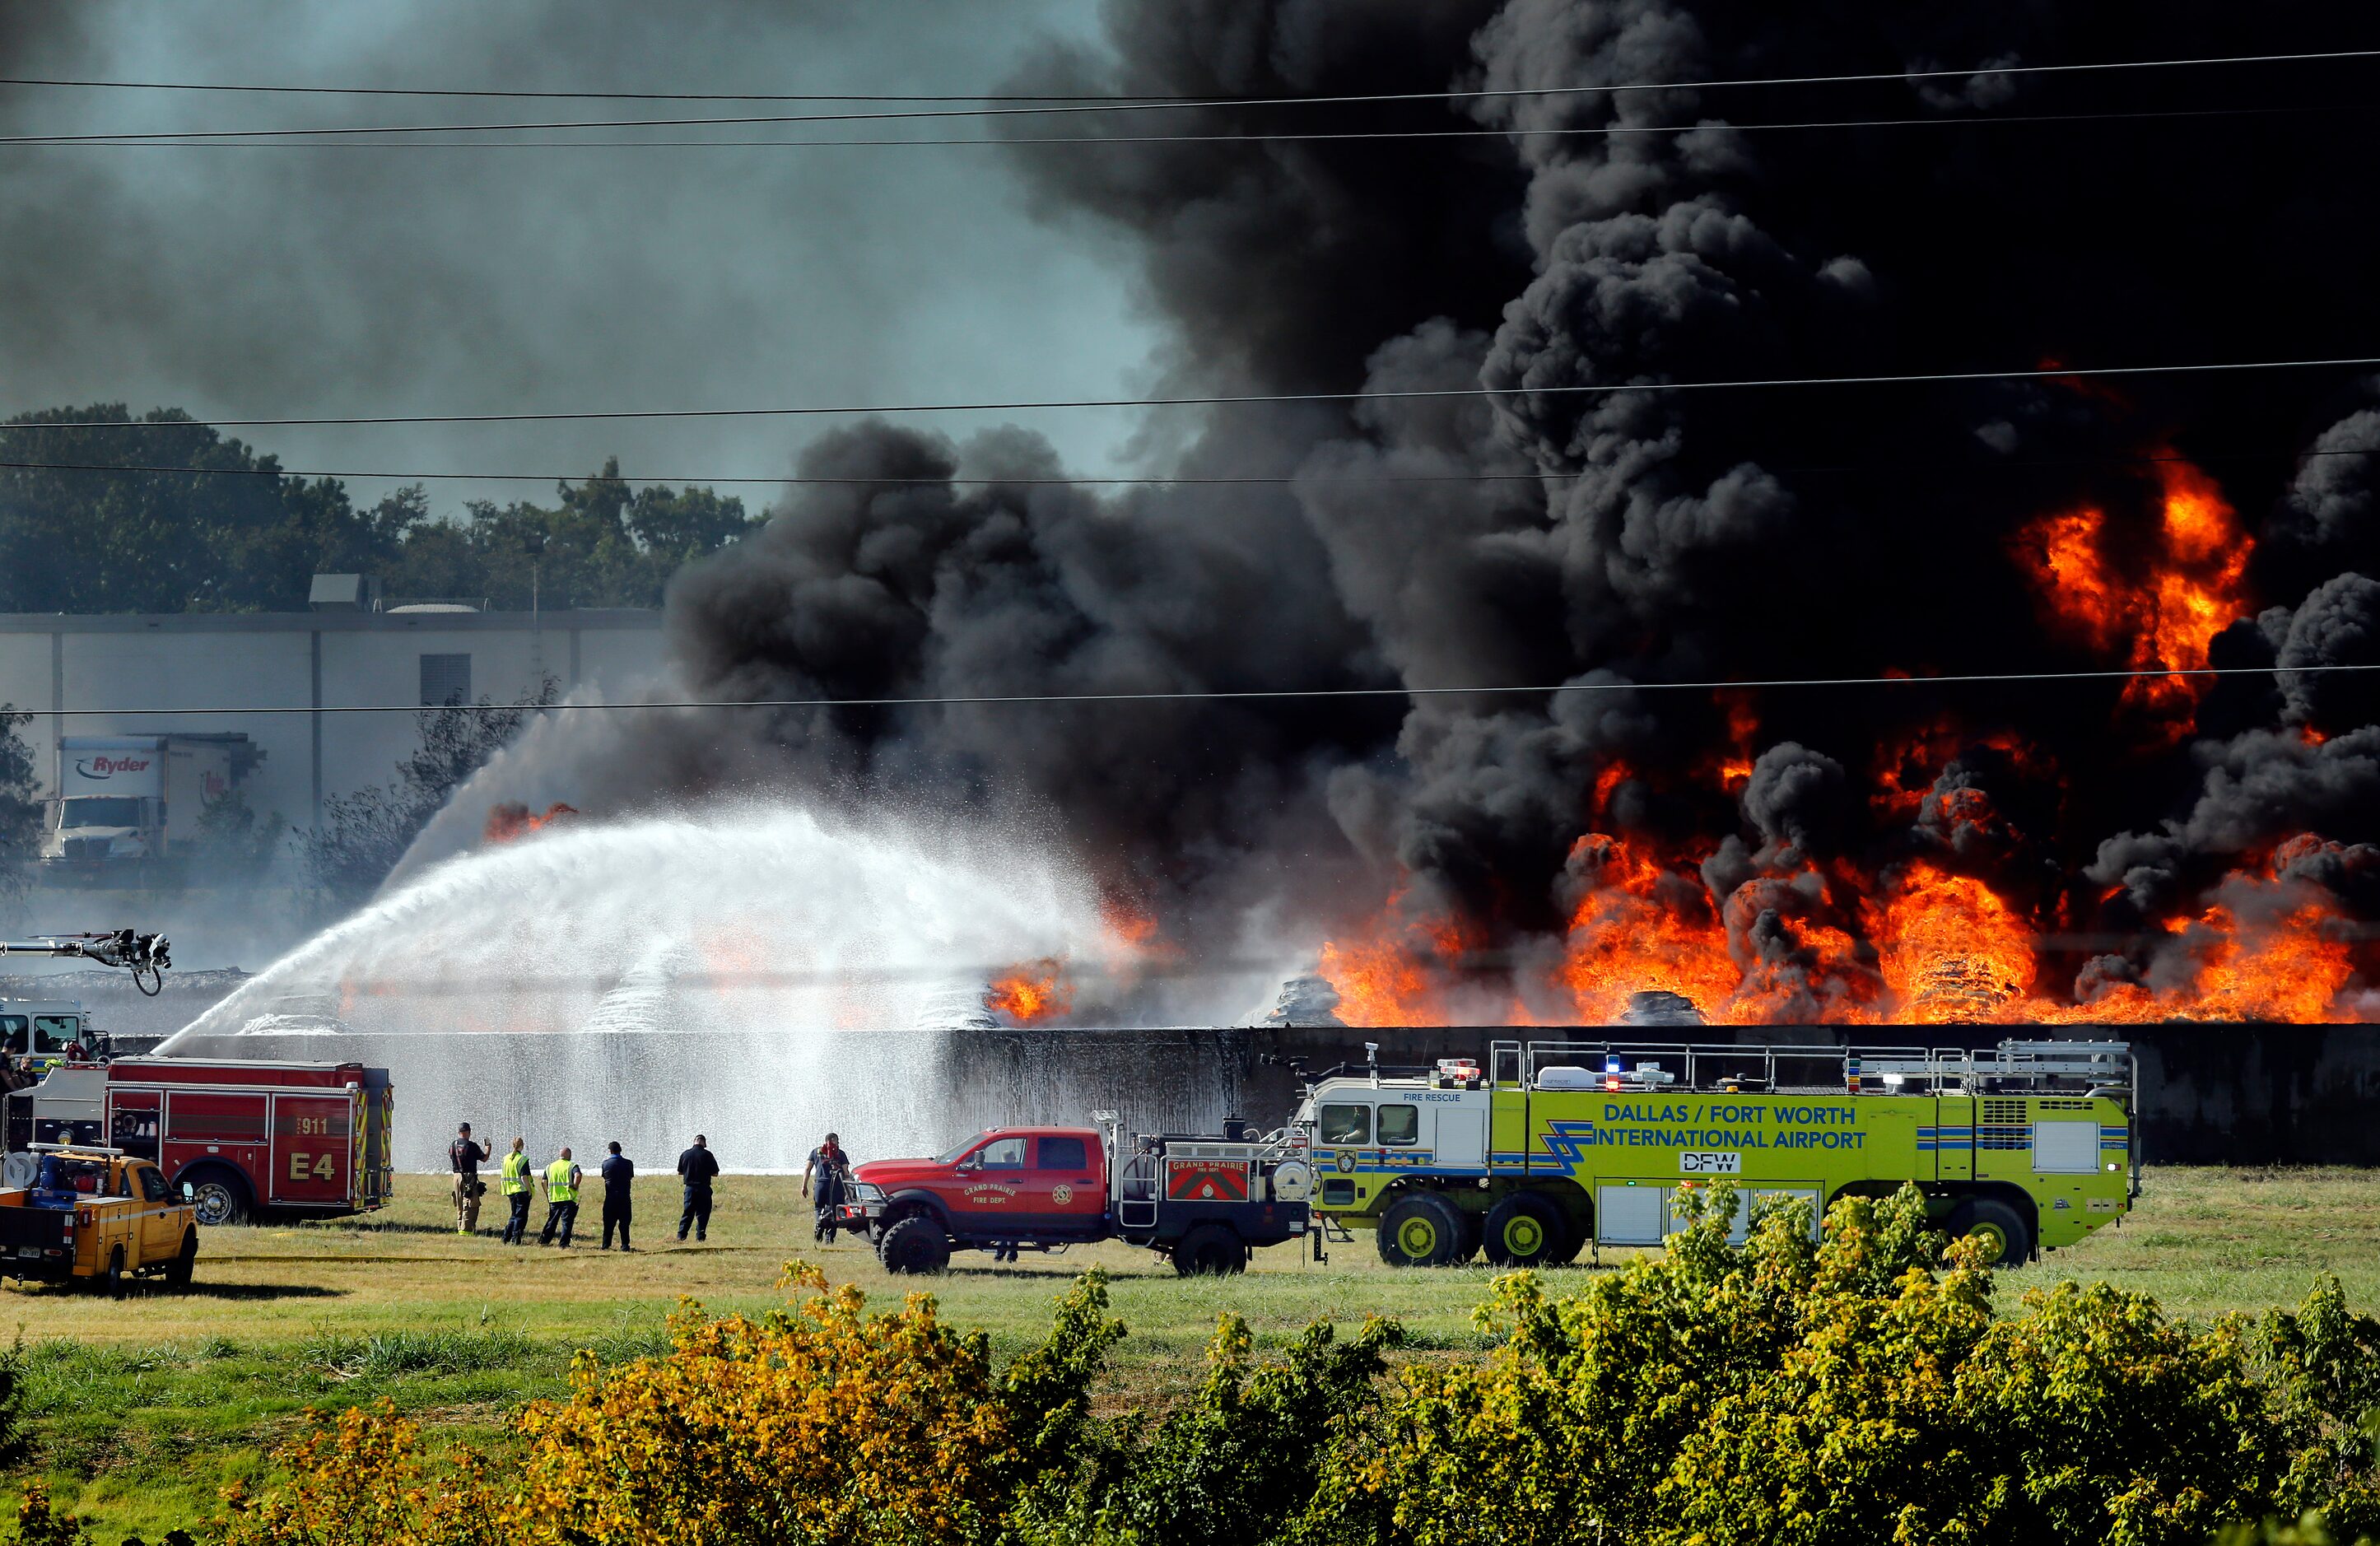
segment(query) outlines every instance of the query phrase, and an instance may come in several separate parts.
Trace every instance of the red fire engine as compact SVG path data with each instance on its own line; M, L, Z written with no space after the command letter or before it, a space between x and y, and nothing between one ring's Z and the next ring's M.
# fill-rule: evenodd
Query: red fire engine
M394 1094L387 1071L353 1063L210 1061L152 1058L57 1065L36 1085L7 1095L6 1142L12 1160L37 1143L103 1146L153 1161L176 1189L188 1182L201 1224L233 1224L264 1211L336 1215L379 1208L389 1199L393 1170L389 1147Z

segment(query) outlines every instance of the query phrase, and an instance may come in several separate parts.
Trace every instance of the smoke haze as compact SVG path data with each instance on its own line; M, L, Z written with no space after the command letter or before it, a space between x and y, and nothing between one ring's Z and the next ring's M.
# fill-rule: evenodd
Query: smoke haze
M1878 72L1866 85L1656 90L1275 113L1217 106L1166 116L1167 130L1491 128L1459 140L1008 147L1023 205L1066 250L1120 255L1151 344L1135 379L1172 391L1375 393L1352 405L1152 414L1128 454L1153 469L1291 481L1101 493L1029 482L1081 467L1081 448L1027 428L838 427L802 447L800 470L887 483L788 492L761 534L681 574L668 603L677 690L742 700L1583 683L1613 689L1525 698L755 711L544 723L470 788L419 857L454 851L497 798L609 812L763 785L838 801L1045 822L1122 916L1187 953L1318 946L1342 979L1393 978L1370 1013L1564 1016L1608 1012L1607 982L1659 964L1713 1013L1780 1019L1911 1015L1933 993L1958 1012L2171 1013L2361 1014L2380 824L2380 704L2367 680L2304 667L2380 663L2380 547L2371 494L2380 388L2342 370L1868 387L1542 395L1556 386L2291 359L2380 353L2380 296L2341 255L2367 250L2362 64L1902 79L1905 71L2356 47L2332 7L2030 4L1812 16L1748 4L1538 0L1392 6L1130 2L1014 56L1007 91L1264 96ZM2191 667L2248 665L2254 677L1756 691L1662 690L1679 681ZM656 330L717 341L733 330L680 257L652 274ZM1005 390L1065 395L1074 335L996 351ZM929 298L894 286L843 321L859 355L917 328ZM488 297L497 396L543 372L502 294ZM2264 947L2323 964L2312 1005L2232 979ZM450 370L398 347L366 372L378 403ZM2005 927L2020 944L1943 973L1929 942ZM1397 399L1385 393L1483 384L1493 398ZM1635 958L1610 943L1674 931L1676 948ZM1893 128L1759 128L1854 118L1909 120Z

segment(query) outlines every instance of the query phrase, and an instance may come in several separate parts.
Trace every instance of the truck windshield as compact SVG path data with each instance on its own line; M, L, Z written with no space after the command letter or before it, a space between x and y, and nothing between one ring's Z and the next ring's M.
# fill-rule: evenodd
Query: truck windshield
M936 1158L934 1162L937 1165L947 1166L953 1165L980 1140L983 1135L978 1134L964 1139Z
M95 827L138 827L140 823L140 798L128 797L83 797L62 801L61 828Z

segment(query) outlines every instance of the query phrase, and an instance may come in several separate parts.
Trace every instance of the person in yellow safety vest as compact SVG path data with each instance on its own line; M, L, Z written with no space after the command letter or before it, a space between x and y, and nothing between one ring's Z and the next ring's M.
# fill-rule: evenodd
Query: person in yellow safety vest
M504 1244L524 1245L533 1195L532 1165L525 1154L525 1139L516 1136L502 1163L501 1191L511 1210L503 1235Z
M570 1148L561 1148L559 1158L546 1168L543 1177L549 1209L540 1235L540 1246L555 1244L557 1224L559 1228L559 1245L563 1249L569 1247L577 1209L577 1190L583 1173L572 1160Z

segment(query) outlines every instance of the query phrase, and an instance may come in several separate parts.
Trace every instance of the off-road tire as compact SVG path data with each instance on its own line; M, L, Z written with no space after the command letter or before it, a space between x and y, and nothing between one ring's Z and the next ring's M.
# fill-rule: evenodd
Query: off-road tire
M124 1254L121 1246L113 1248L102 1280L111 1297L122 1299L126 1291L126 1278Z
M885 1231L878 1253L886 1271L892 1273L938 1274L947 1268L951 1252L951 1239L935 1220L920 1216L911 1216L898 1221Z
M1170 1250L1171 1260L1178 1276L1229 1275L1245 1271L1248 1250L1240 1236L1227 1226L1210 1223L1193 1226Z
M1566 1246L1573 1256L1577 1248L1570 1240L1572 1231L1560 1208L1549 1199L1523 1191L1502 1199L1488 1213L1484 1228L1486 1257L1490 1263L1505 1269L1536 1269L1570 1260L1562 1254Z
M212 1227L241 1224L249 1221L253 1206L246 1184L236 1173L218 1165L201 1166L185 1177L193 1187L197 1223Z
M1464 1242L1465 1233L1460 1211L1449 1199L1432 1193L1415 1193L1394 1202L1382 1215L1378 1229L1378 1248L1382 1260L1391 1266L1446 1266L1462 1260L1457 1253Z
M1954 1240L1979 1235L1996 1248L1990 1264L1999 1267L2019 1267L2030 1260L2034 1246L2032 1232L2020 1212L2013 1206L1993 1198L1972 1198L1961 1200L1952 1211L1948 1221L1948 1235Z
M188 1289L193 1281L195 1261L199 1245L197 1231L193 1225L186 1230L177 1254L164 1267L163 1275L167 1284L177 1289Z

